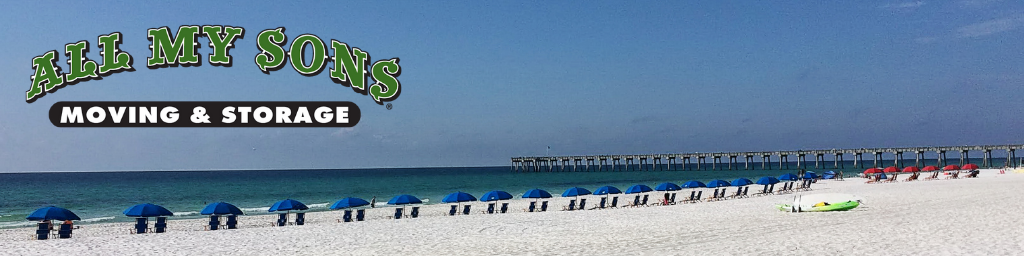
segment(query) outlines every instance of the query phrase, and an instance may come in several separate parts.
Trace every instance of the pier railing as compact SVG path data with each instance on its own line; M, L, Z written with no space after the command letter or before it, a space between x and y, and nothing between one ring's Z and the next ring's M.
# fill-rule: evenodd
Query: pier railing
M939 167L950 164L946 152L960 152L959 165L970 163L969 152L974 151L982 153L980 167L993 167L991 152L995 150L1006 151L1007 158L1004 167L1017 167L1018 163L1015 151L1024 148L1024 145L983 145L981 146L941 146L841 149L775 151L683 153L669 154L596 155L525 157L511 157L511 169L515 172L631 171L664 170L707 170L709 164L711 170L740 169L739 157L743 159L743 169L749 170L759 164L762 169L771 169L775 158L779 169L791 169L789 156L796 156L795 169L809 168L806 156L814 156L814 169L829 168L825 155L833 155L831 167L839 169L845 168L844 156L848 155L852 156L854 166L861 168L865 167L863 155L868 154L872 155L872 167L884 166L883 154L892 154L893 165L902 168L905 164L904 153L915 153L915 166L923 167L926 152L936 152ZM755 161L755 157L760 157L760 161ZM695 165L692 160L698 161ZM711 163L706 162L710 159Z

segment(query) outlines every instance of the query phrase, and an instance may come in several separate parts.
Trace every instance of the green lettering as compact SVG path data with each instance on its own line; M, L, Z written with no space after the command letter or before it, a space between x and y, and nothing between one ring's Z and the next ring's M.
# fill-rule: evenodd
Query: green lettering
M365 78L367 74L366 67L366 61L369 57L368 53L364 52L358 48L354 47L350 50L349 45L332 39L332 49L334 52L333 62L335 67L330 70L330 77L335 81L345 86L351 86L354 90L365 94Z
M32 61L32 66L35 71L35 75L31 76L32 83L30 89L26 93L26 101L30 103L43 96L47 92L52 92L59 88L64 83L64 79L60 71L60 67L55 64L56 60L56 50L52 50L42 55L34 57Z
M200 55L196 52L199 45L197 38L199 34L199 26L180 26L172 43L171 37L168 27L157 28L148 30L148 38L151 42L152 56L148 58L147 65L148 69L166 67L173 65L182 64L188 65L193 64L199 64ZM189 41L189 45L184 44Z
M244 38L244 28L227 27L219 26L202 26L203 32L210 42L210 47L213 48L213 53L209 54L208 62L212 65L216 65L231 66L232 59L228 52L228 50L234 47L233 42L238 38Z
M123 71L134 71L134 68L132 67L133 59L129 53L120 51L119 46L121 43L121 32L115 32L107 35L102 35L98 37L98 45L103 50L99 53L103 58L103 62L99 69L99 75L104 76Z
M270 29L262 31L258 36L257 48L262 52L255 57L255 63L260 68L263 73L269 74L269 71L274 71L278 70L282 67L286 57L283 47L286 37L284 33L285 28L281 27L272 30Z
M377 82L370 86L369 93L376 103L381 104L386 101L391 101L398 98L401 92L401 87L397 77L401 75L401 69L398 63L400 58L394 58L389 60L379 60L372 65L372 77Z
M86 81L94 78L98 78L97 69L98 66L95 61L88 60L85 55L89 47L88 41L83 40L76 43L66 44L65 51L70 70L70 73L65 76L66 83L70 84L74 84L81 81Z
M325 66L324 64L328 57L326 54L326 47L323 41L317 36L309 34L304 34L295 38L291 44L289 55L293 67L296 71L305 76L313 76L319 74ZM305 65L306 44L311 45L313 50L312 54L312 59L309 66Z

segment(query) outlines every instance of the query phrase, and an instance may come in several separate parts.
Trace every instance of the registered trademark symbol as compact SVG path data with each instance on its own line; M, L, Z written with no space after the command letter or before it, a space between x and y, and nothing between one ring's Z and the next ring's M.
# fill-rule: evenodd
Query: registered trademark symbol
M393 106L392 105L391 103L387 103L386 105L386 109L389 110L391 110Z

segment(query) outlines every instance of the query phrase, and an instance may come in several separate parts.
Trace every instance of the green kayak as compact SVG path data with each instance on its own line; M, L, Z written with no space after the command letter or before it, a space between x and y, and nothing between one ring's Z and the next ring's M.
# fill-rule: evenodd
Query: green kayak
M855 208L859 206L859 202L855 201L846 201L848 202L832 203L831 204L822 202L808 208L802 208L798 210L806 212L815 212L838 211L844 211L849 210ZM792 205L785 204L781 204L776 207L782 211L792 211Z

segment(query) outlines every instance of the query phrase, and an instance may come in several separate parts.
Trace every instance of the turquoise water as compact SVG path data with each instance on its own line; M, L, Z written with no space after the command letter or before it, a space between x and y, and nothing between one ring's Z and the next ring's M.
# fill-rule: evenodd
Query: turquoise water
M410 168L393 169L214 171L21 173L0 173L0 228L28 226L33 224L24 218L35 209L51 205L67 208L80 216L84 222L111 222L132 220L120 214L124 209L139 203L152 203L161 205L176 213L176 218L197 218L200 210L208 203L222 201L232 203L250 214L265 214L267 208L277 201L289 198L304 202L314 211L327 210L331 203L345 197L359 197L369 200L376 195L378 203L383 203L395 195L412 194L429 203L440 203L444 195L460 190L478 196L490 190L505 190L517 196L532 188L541 188L557 195L569 187L578 186L593 190L600 186L611 185L624 189L632 184L646 184L652 187L663 182L681 183L690 180L709 181L715 179L731 180L742 177L754 179L765 176L776 176L786 173L797 173L796 169L778 170L776 162L772 170L645 171L641 172L564 172L512 173L509 167ZM847 161L843 170L848 177L864 170ZM1002 166L1005 159L996 159L993 166ZM820 173L831 169L809 169ZM790 167L795 168L796 164L791 162ZM914 165L912 159L906 164ZM976 158L972 163L981 163ZM935 164L933 160L925 164Z

